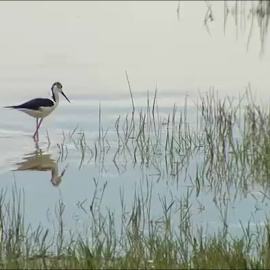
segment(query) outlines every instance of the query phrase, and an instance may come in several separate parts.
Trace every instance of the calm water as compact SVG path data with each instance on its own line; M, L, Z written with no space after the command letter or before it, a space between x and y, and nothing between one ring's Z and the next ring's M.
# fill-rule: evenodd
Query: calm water
M158 91L158 106L165 119L174 103L181 109L184 105L186 94L188 97L189 113L194 112L194 104L200 92L204 93L212 86L219 90L220 95L238 96L250 84L259 101L268 102L270 80L269 71L270 55L266 48L261 54L260 32L255 22L248 50L246 52L250 20L239 19L237 26L233 16L229 13L224 36L224 15L223 2L212 2L214 21L209 24L210 35L204 26L203 22L207 7L204 2L181 2L179 20L177 15L178 2L79 2L0 2L0 32L1 36L0 53L0 91L1 95L0 106L15 104L37 96L49 96L52 83L58 81L62 82L66 95L71 99L71 105L62 99L56 111L45 120L41 129L39 146L44 152L42 157L33 155L37 147L31 138L35 125L35 121L23 113L1 109L0 128L0 188L7 189L7 196L11 196L12 186L24 189L26 221L32 223L34 227L41 223L47 226L53 222L55 215L55 207L61 198L65 205L65 226L66 230L86 221L88 217L78 205L85 201L84 206L89 208L93 195L95 186L93 179L97 180L99 187L107 183L102 203L102 209L110 208L120 214L120 189L124 190L126 206L130 206L133 202L134 190L141 185L146 189L146 182L150 181L153 186L153 198L152 213L157 219L161 213L159 197L176 198L181 199L190 190L192 219L195 225L208 223L210 230L214 231L221 224L220 211L213 202L214 195L205 188L197 197L189 181L184 181L183 174L177 183L167 175L158 180L155 168L142 169L139 165L134 166L129 161L122 161L119 172L113 161L116 144L114 124L119 115L124 116L132 110L125 72L128 71L136 107L145 107L147 98L147 90L153 97L156 87ZM230 228L238 234L241 230L239 220L245 225L250 220L260 222L264 220L268 210L267 202L262 200L261 187L252 186L246 196L236 196L236 199L229 202L228 221ZM67 155L62 158L57 145L63 142L62 130L67 134L77 128L85 132L88 145L92 147L99 134L99 104L102 110L102 125L104 130L109 129L107 137L112 147L102 163L96 162L87 155L81 167L81 152L72 141L65 139ZM54 186L51 182L52 174L61 174L64 169L64 174ZM49 148L45 129L49 132L50 140ZM196 163L190 165L191 175ZM40 170L28 170L34 165ZM255 211L255 206L260 207L262 211ZM267 35L264 45L267 49ZM235 192L232 186L231 193Z

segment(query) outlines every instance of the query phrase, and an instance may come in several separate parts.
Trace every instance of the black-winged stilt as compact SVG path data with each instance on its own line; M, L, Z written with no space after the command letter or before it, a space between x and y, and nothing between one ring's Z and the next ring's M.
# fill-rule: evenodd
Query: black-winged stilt
M70 101L64 93L62 89L62 87L61 83L57 82L56 82L52 85L51 89L52 93L52 99L46 98L36 98L28 101L19 105L8 106L4 107L7 108L16 109L25 113L35 118L36 118L36 130L33 136L34 140L38 140L38 131L43 120L46 116L47 116L58 106L59 102L59 95L60 93L66 98L69 103ZM38 122L39 118L41 120Z

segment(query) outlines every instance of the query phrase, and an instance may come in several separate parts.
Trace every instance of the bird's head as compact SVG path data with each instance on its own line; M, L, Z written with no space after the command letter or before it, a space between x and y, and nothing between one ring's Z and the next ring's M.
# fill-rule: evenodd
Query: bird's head
M52 87L51 89L53 94L60 94L60 93L65 97L68 102L70 102L70 101L64 93L62 89L63 88L61 83L57 82L55 82L52 86Z

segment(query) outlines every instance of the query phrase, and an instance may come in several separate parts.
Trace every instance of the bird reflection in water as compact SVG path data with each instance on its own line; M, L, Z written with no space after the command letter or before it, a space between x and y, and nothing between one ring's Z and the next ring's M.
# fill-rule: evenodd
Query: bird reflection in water
M67 167L67 165L60 175L59 174L58 165L55 161L51 156L51 154L47 153L41 149L40 150L39 146L37 142L35 146L35 151L27 154L25 155L24 156L21 162L16 163L17 169L16 167L15 171L25 171L23 170L32 171L51 171L51 182L53 186L58 186L61 182Z

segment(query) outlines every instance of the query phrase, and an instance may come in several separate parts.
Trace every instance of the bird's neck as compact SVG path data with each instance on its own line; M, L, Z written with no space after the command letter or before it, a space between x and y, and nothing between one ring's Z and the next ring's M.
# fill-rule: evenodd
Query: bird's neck
M52 97L55 103L58 104L59 102L59 93L57 92L52 91Z

